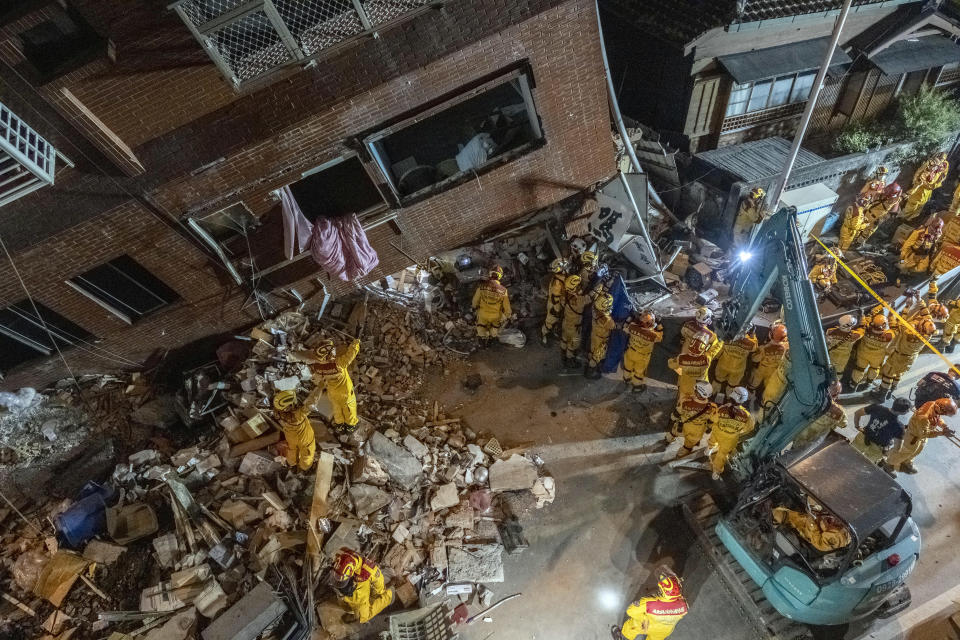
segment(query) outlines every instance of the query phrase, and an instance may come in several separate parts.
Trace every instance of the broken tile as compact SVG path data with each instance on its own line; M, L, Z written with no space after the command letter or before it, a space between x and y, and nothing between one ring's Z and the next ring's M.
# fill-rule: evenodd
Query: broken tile
M498 460L489 468L489 478L490 490L495 492L531 489L537 480L538 470L535 464L523 456L519 455L514 455L506 460Z
M430 500L431 510L437 511L455 506L459 503L458 491L455 483L451 482L435 487L433 495Z

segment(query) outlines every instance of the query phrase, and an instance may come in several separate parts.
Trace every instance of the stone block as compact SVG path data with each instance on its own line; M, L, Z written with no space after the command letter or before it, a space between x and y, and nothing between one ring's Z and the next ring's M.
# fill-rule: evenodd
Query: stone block
M417 487L422 479L422 463L408 450L397 445L379 432L374 432L368 440L369 454L375 458L383 469L395 483L406 489L411 490Z

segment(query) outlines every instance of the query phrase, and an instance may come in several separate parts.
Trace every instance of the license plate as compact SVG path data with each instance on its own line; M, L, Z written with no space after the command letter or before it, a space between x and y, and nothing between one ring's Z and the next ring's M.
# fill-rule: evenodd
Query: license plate
M901 577L896 578L896 579L883 583L874 586L873 589L874 593L879 594L890 592L899 586L903 583L903 578Z

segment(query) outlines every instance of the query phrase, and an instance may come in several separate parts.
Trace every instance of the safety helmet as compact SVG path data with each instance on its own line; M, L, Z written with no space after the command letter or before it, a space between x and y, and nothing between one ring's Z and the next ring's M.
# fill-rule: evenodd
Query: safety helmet
M570 275L565 278L564 283L565 290L571 292L575 291L579 288L581 281L580 275Z
M846 331L850 331L855 328L858 322L857 318L855 316L848 314L841 316L839 321L838 326L841 330Z
M666 573L661 573L658 577L658 586L661 596L665 598L678 598L682 596L682 592L679 578L677 576Z
M869 198L865 195L858 195L855 200L855 204L859 207L864 207L871 203L870 202Z
M951 398L947 397L936 400L934 408L937 414L942 415L952 416L956 414L958 409L955 401Z
M601 313L608 313L612 310L613 304L613 297L609 294L600 292L594 302L594 308Z
M712 318L712 312L709 308L701 306L696 311L694 317L697 322L701 324L707 324L711 322Z
M597 254L591 251L585 251L580 255L581 265L587 265L592 266L597 264L598 260Z
M930 219L925 226L928 233L941 233L944 226L944 219L937 217Z
M730 392L729 396L732 401L737 404L745 404L749 398L749 392L745 387L739 386L733 388Z
M761 187L757 187L751 190L750 194L752 198L758 200L764 197L765 193L764 189L760 188Z
M694 390L695 394L702 399L709 398L713 392L713 388L710 382L704 380L700 380L695 383Z
M656 317L654 313L650 311L644 311L640 316L639 321L640 325L645 328L651 328L655 326L656 321Z
M845 418L845 414L843 408L839 405L835 403L831 403L828 408L827 412L830 417L835 420L841 420Z
M871 322L871 328L875 330L883 331L889 329L889 322L886 316L882 314L878 313L872 317Z
M295 390L284 390L278 392L274 395L272 403L275 410L280 411L288 411L295 405L297 397Z
M771 341L779 343L787 339L788 334L787 327L782 324L777 324L772 327L770 331L770 337Z
M836 399L842 391L842 385L839 380L834 380L830 385L828 389L828 394L832 399Z
M335 586L343 586L356 576L362 568L362 558L355 552L343 546L336 554L334 558L332 575L334 579Z
M917 331L924 337L928 337L933 335L936 331L936 326L933 321L929 318L925 318L920 321L916 327Z
M896 182L886 186L883 192L884 197L891 198L897 198L901 197L902 193L902 187Z
M889 169L885 166L883 165L879 165L876 169L874 174L878 177L884 176L888 174L889 173Z
M497 265L490 269L489 273L489 277L492 279L501 280L504 274L502 267Z
M325 339L319 343L315 350L315 354L319 360L328 360L333 358L336 352L335 346L333 341L329 339Z
M561 258L555 258L550 264L550 272L559 274L563 272L566 268L567 264L565 260Z

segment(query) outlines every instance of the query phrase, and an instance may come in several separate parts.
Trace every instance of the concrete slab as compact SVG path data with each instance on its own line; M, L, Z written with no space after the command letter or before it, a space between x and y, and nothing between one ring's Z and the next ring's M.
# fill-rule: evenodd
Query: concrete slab
M286 605L275 595L271 586L264 582L259 584L208 626L201 634L203 640L254 640L275 620L287 610Z

